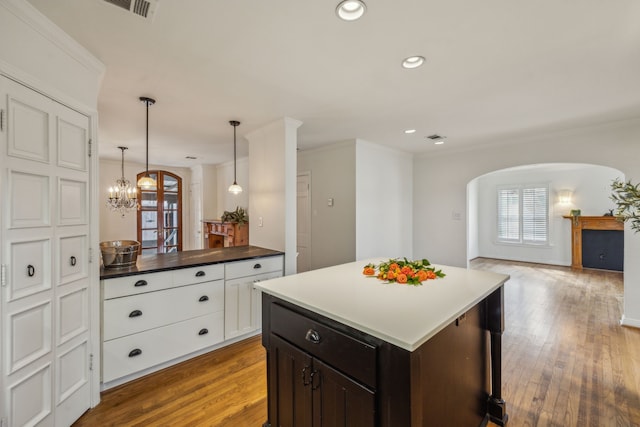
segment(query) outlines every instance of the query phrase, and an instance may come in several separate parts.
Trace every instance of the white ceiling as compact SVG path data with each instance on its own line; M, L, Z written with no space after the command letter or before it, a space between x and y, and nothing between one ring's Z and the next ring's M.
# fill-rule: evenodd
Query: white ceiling
M218 163L232 159L233 128L227 122L233 118L242 122L238 129L238 156L247 155L246 134L286 115L304 122L298 131L298 149L358 138L414 153L464 149L485 144L506 143L530 132L543 132L640 116L640 2L636 0L365 0L369 11L360 21L344 22L335 17L336 0L159 0L152 20L146 20L101 0L29 0L33 5L107 65L98 104L101 157L120 158L119 145L128 145L127 160L144 161L145 106L137 100L139 96L151 96L158 102L150 108L150 163L184 167L199 163ZM400 68L402 58L419 54L428 58L425 66L410 71ZM424 137L436 133L447 136L445 145L436 146ZM418 129L412 136L402 133L407 128Z

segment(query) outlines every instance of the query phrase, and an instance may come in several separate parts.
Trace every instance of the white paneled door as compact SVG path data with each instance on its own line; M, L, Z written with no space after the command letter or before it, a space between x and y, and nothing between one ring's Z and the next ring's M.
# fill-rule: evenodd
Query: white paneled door
M12 427L31 426L68 426L90 407L89 242L89 164L90 122L89 118L7 78L0 77L1 143L0 163L1 229L2 298L0 324L2 331L1 353L3 421Z

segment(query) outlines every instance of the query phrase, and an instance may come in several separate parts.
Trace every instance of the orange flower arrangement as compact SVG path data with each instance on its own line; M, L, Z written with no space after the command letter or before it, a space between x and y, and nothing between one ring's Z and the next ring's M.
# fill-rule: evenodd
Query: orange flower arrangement
M376 266L375 264L368 264L364 266L363 274L367 276L374 276L381 280L391 283L396 283L412 285L421 285L423 281L428 280L445 277L445 274L440 270L436 270L426 259L411 261L404 259L391 259Z

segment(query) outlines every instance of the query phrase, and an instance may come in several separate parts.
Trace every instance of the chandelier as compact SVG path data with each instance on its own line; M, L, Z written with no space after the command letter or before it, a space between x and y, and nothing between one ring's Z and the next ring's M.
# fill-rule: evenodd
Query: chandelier
M132 187L129 180L124 177L124 152L128 147L119 146L118 148L122 151L121 171L122 173L121 178L116 181L116 186L108 188L109 196L106 205L111 211L120 213L123 218L126 213L139 207L137 200L137 191L136 187Z

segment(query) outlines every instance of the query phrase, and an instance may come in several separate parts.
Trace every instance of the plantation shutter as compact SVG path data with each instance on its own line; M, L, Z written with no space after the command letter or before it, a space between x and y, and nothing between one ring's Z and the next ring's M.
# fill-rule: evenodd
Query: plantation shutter
M498 222L497 226L498 230L498 240L503 241L517 242L520 241L520 229L519 225L520 219L519 189L502 189L498 191Z
M543 187L536 188L526 188L522 189L522 238L523 242L532 243L546 243L548 239L548 189Z

